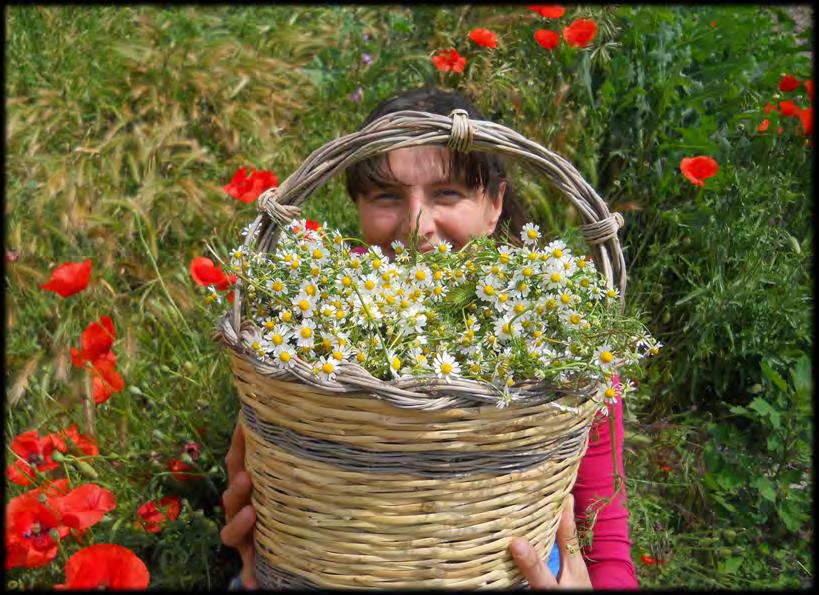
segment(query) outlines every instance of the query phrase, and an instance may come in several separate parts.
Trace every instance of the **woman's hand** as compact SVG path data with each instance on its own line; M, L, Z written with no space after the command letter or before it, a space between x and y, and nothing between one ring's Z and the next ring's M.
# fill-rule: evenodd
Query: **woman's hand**
M238 550L242 560L242 583L246 589L257 589L258 585L255 575L255 551L253 541L253 530L256 519L256 514L251 502L251 478L245 467L245 441L241 425L237 422L230 447L225 458L225 462L228 474L228 486L222 497L227 522L220 532L220 536L223 543Z
M533 547L524 539L520 537L515 537L509 545L513 559L532 589L592 589L589 573L579 548L574 515L574 498L570 493L564 503L556 537L557 545L560 549L560 570L556 579L548 568L545 561L540 558Z

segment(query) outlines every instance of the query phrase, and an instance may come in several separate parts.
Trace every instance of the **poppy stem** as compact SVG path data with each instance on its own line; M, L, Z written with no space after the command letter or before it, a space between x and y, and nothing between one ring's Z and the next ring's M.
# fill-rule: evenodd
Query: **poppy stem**
M86 375L84 398L83 397L86 426L86 431L92 438L96 438L95 431L95 420L93 398L93 383L91 374Z

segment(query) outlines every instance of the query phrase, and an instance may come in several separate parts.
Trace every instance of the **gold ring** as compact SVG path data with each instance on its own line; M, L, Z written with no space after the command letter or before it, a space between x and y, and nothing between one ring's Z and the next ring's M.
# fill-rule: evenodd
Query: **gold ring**
M578 553L580 548L576 544L572 543L567 543L566 546L567 551L569 555L570 556L574 556Z

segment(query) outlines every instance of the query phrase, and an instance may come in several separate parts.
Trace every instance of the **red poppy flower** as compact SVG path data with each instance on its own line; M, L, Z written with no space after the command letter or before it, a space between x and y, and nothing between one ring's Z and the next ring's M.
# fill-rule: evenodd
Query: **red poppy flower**
M803 131L806 136L812 136L812 107L808 107L799 111L799 117L803 127Z
M668 472L672 471L673 468L669 465L665 463L661 463L657 465L659 469L660 470L664 472Z
M597 30L597 26L594 21L587 19L577 19L572 24L567 27L563 28L563 37L570 46L575 47L585 47L589 45L593 39Z
M234 303L235 298L234 294L234 290L231 290L226 294L226 298L229 303Z
M788 100L784 101L780 101L779 106L780 106L780 110L783 116L790 116L795 117L799 115L800 110L799 106L792 101Z
M199 256L194 258L191 262L190 269L191 276L198 285L203 286L215 285L220 286L229 283L229 279L225 273L208 258Z
M59 467L59 463L55 462L52 457L53 450L58 450L65 453L67 449L65 444L59 436L52 434L40 438L36 429L21 433L11 443L11 450L24 460L17 459L7 467L6 473L10 481L19 485L30 485L36 476L35 471L43 473Z
M550 50L554 48L558 45L560 37L556 32L544 29L540 29L534 32L534 40L542 47Z
M125 386L125 382L115 368L115 364L109 357L104 357L93 361L91 370L92 374L93 394L94 403L98 405L108 400L112 394L121 392Z
M766 114L771 112L774 111L778 112L779 108L771 103L767 103L764 107L763 110Z
M497 37L495 33L485 28L475 28L469 34L469 38L478 45L482 47L495 48L497 47Z
M240 201L246 203L251 203L257 199L261 193L270 188L278 186L278 178L271 171L257 171L254 167L248 177L247 172L247 168L242 167L237 170L229 183L223 186L223 190L230 195Z
M765 119L758 125L757 130L759 132L765 132L768 128L770 123L768 119Z
M6 531L5 535L6 557L5 568L23 567L30 568L41 566L47 563L57 555L58 545L51 532L55 530L60 538L67 536L70 530L61 523L59 512L40 500L41 490L34 489L13 499L6 505Z
M693 184L699 186L704 186L704 179L714 176L718 171L718 165L716 161L710 157L704 156L698 156L691 158L683 158L680 165L681 173Z
M62 523L66 526L79 531L83 531L99 522L106 513L116 508L116 499L110 491L95 484L83 484L72 490L62 497L54 497L52 501L56 510L62 514Z
M794 90L800 85L800 81L793 76L786 74L780 80L778 86L779 90L783 92L789 92Z
M82 262L69 262L61 264L52 272L49 280L40 286L42 289L53 291L64 298L77 293L85 289L89 281L92 268L92 260L90 258Z
M82 435L78 431L76 423L72 423L69 427L59 433L59 435L74 444L81 453L90 456L99 456L99 451L96 441L93 437Z
M811 102L812 102L813 98L813 84L811 79L804 81L804 85L807 91L808 97Z
M163 524L168 521L172 521L178 518L181 508L181 500L179 496L169 496L161 499L158 503L151 501L144 504L137 509L137 513L141 518L136 524L151 534L159 532Z
M659 564L657 560L651 556L646 554L642 554L640 559L643 564L650 565L654 565Z
M181 481L196 479L198 476L185 472L191 469L186 463L178 459L171 459L169 462L168 467L175 478Z
M528 5L527 9L534 11L543 17L548 18L560 18L565 12L565 8L558 5Z
M777 134L780 135L783 133L783 129L780 125L777 129Z
M86 363L100 358L106 355L111 349L116 336L114 325L112 319L108 316L102 316L99 321L90 323L83 332L81 338L81 348L79 352L76 348L72 347L70 351L73 365L79 367L84 367Z
M455 48L451 48L448 50L444 49L440 50L438 54L432 57L432 62L436 69L443 72L463 73L466 63L466 58L460 55Z
M309 219L307 219L305 225L308 230L315 231L319 230L321 226L319 222Z
M66 583L55 585L55 589L70 589L89 590L103 588L118 590L146 589L150 581L150 575L144 562L128 548L114 544L96 544L78 551L68 559L65 569Z
M713 20L709 23L710 27L715 28L716 26L716 22L717 21Z

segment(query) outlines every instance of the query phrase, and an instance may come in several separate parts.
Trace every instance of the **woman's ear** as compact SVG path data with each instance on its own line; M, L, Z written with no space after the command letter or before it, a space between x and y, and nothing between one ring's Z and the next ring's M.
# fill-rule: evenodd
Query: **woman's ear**
M488 195L486 215L487 229L487 234L490 235L494 234L498 222L503 209L505 191L508 183L504 180L499 183L497 196L493 197Z

